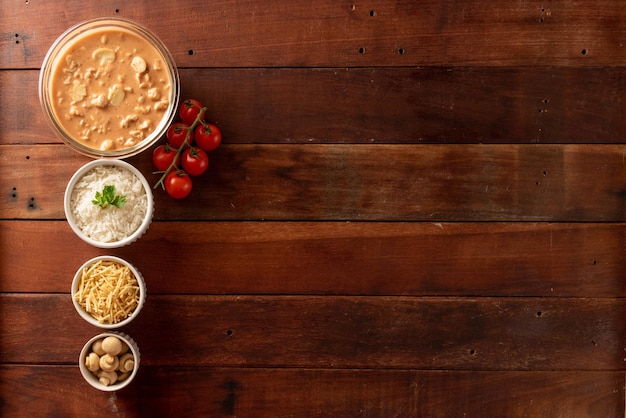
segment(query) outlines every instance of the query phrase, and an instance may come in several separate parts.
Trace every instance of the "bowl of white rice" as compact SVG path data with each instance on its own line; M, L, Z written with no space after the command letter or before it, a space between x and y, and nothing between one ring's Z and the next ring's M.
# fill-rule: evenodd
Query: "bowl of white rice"
M79 168L71 178L65 191L64 202L65 215L71 228L78 237L95 247L104 248L119 248L133 243L145 233L151 224L154 211L154 199L150 185L140 171L130 164L121 160L106 159L92 161Z

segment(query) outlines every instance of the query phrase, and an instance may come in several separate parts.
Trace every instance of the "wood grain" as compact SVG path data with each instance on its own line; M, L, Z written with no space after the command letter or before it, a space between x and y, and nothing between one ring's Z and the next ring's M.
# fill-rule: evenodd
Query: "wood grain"
M142 364L150 366L200 366L354 368L462 370L589 370L615 371L623 368L626 341L623 318L626 313L626 303L620 298L510 298L270 296L150 295L135 321L123 328L137 343L142 354ZM99 332L78 317L68 294L0 294L0 317L6 325L0 344L0 363L73 364L84 343ZM56 323L64 325L62 332L41 318L53 318ZM54 344L39 344L38 341L54 341Z
M466 296L625 297L624 224L469 223L305 222L168 222L154 222L145 236L131 246L105 252L127 259L139 269L148 282L151 295L160 294L355 295L394 295L417 296L449 295ZM0 292L69 292L70 282L77 269L90 258L102 254L102 250L89 246L75 237L66 222L18 221L0 221ZM39 254L33 263L32 254Z
M484 416L504 416L515 418L559 416L616 418L623 416L623 372L477 372L401 370L364 370L183 367L171 368L146 366L141 368L134 384L114 394L94 392L82 381L76 368L69 366L0 366L0 393L12 393L0 406L1 416L43 416L47 414L63 416L100 417L104 414L127 417L158 416L245 416L265 417L286 416L294 417L321 416L357 417L422 416L445 418L453 416L479 417ZM33 389L42 396L32 396Z
M327 0L315 2L284 0L253 4L230 0L215 2L208 8L198 8L194 1L172 2L162 0L146 3L123 5L116 1L68 1L62 9L52 0L16 3L0 16L0 26L5 30L0 45L0 61L2 68L38 68L47 49L65 29L81 21L98 16L119 16L136 20L152 29L170 49L178 65L183 67L406 66L605 66L623 65L626 58L623 48L624 29L621 23L626 16L626 9L622 3L608 0L588 2L551 1L547 4L532 2L501 2L491 5L479 0L432 0L418 2L389 0L366 3Z
M224 145L211 154L209 171L194 185L195 192L181 204L168 198L162 190L156 190L156 219L179 220L239 220L446 221L554 221L619 222L625 220L624 197L626 182L623 146L595 145L535 146L511 145L490 146L476 145L437 146L427 145L361 145L311 145L304 147L284 145ZM60 145L43 145L34 148L26 146L0 146L0 187L4 192L4 203L0 208L0 218L45 219L64 218L62 199L67 182L76 169L89 160ZM150 153L130 159L155 184L159 176L153 175ZM28 172L29 176L15 176L20 172Z
M111 416L540 417L624 417L625 394L625 199L626 193L624 76L626 3L615 1L488 2L476 0L382 0L377 2L280 0L261 2L221 0L201 5L190 0L138 2L29 0L3 3L0 18L0 387L0 416ZM79 242L65 222L61 199L72 172L89 160L64 147L43 120L37 96L38 71L49 45L70 25L98 16L120 16L145 24L164 40L180 68L183 96L200 98L209 108L209 118L224 130L224 145L211 155L210 172L195 181L191 198L177 203L156 190L156 216L146 236L131 246L110 251L135 263L146 277L149 299L134 323L123 329L138 341L143 359L136 383L112 395L90 389L77 371L78 354L84 342L100 331L79 319L68 293L73 272L89 258L106 252ZM129 160L155 183L149 152Z
M296 144L329 143L367 144L390 143L585 143L591 141L606 143L624 143L624 137L618 133L626 131L625 106L620 94L626 89L620 68L594 67L559 68L551 67L424 68L308 68L184 69L180 70L183 98L200 96L208 107L208 118L223 129L225 143L273 143ZM1 144L61 143L44 121L37 96L38 70L23 71L0 71L0 83L3 93L0 99Z

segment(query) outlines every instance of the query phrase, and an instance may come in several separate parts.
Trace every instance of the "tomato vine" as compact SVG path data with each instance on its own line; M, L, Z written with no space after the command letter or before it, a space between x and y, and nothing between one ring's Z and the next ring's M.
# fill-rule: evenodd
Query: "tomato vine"
M220 145L222 137L220 129L215 125L204 120L207 109L196 99L187 99L180 105L179 114L181 120L172 124L167 132L167 142L153 151L153 163L157 170L153 174L162 174L154 186L155 189L160 186L173 198L179 199L188 195L191 189L191 180L188 176L198 176L205 172L209 165L208 152L214 150ZM180 189L184 183L186 193L181 193ZM188 177L183 179L181 181L180 177Z

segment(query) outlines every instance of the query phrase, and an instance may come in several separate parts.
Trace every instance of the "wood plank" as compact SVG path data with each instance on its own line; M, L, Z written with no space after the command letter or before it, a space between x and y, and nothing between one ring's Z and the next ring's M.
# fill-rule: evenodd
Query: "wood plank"
M74 366L0 366L0 414L5 417L54 415L61 416L100 417L106 414L125 417L154 416L339 416L344 417L361 416L385 418L391 416L467 417L500 416L516 418L555 416L616 418L623 416L624 392L624 372L474 372L402 370L381 371L374 370L195 368L142 367L135 382L126 389L112 394L94 391L83 381ZM40 396L31 396L33 387Z
M469 223L301 222L154 222L144 237L129 247L105 252L127 259L138 268L149 283L150 294L259 294L292 295L299 294L336 295L394 295L417 296L444 295L473 296L626 297L626 289L622 279L626 274L626 256L623 250L624 224ZM0 221L0 292L68 292L73 275L82 263L104 252L79 241L64 221ZM38 255L35 263L31 254Z
M624 298L517 298L369 297L149 295L140 315L123 330L136 340L142 355L142 363L149 366L272 367L353 368L460 370L556 370L623 371L626 342L623 324L626 307ZM82 345L98 331L81 319L75 311L68 294L0 294L0 312L3 334L0 344L0 363L74 364ZM52 326L41 318L52 318L64 328Z
M181 70L182 96L200 98L209 108L208 117L223 129L225 143L350 143L354 144L399 143L624 143L622 134L626 129L626 107L620 93L626 89L620 68L593 67L561 68L550 67L494 68L426 68L363 68L341 69L332 68L186 69ZM0 99L1 144L61 143L45 122L37 97L38 70L24 71L0 71L0 83L3 93Z
M491 66L582 66L623 65L626 61L622 45L626 7L622 2L599 0L592 3L555 0L548 4L500 1L496 3L479 0L379 1L374 4L327 0L315 2L288 0L273 1L260 4L229 0L214 2L210 8L197 8L194 1L173 2L162 0L121 6L116 1L67 1L61 9L52 0L18 3L4 11L0 18L3 35L0 39L0 67L5 68L39 68L46 50L64 30L77 22L99 16L119 16L134 19L146 25L164 40L180 67L408 66L486 65Z
M470 0L379 1L375 2L279 0L261 3L221 0L201 9L192 0L120 3L112 1L17 1L0 12L0 191L0 416L241 416L622 417L626 400L625 265L625 118L624 83L626 2L490 2ZM108 252L130 259L148 280L148 302L136 321L124 329L139 342L143 360L138 380L128 389L111 395L93 390L81 379L76 362L82 344L100 330L86 324L75 314L69 295L71 276L84 259L104 252L81 243L65 224L61 196L71 173L88 160L63 147L43 121L37 98L37 73L45 52L59 33L77 21L106 14L129 17L146 24L165 40L181 70L184 97L201 97L225 134L225 145L212 155L210 172L195 182L191 198L177 203L158 191L156 220L138 244ZM149 153L129 160L154 181Z
M224 145L211 154L209 171L194 183L194 192L182 202L170 200L162 190L157 190L155 219L160 220L249 220L442 221L549 221L620 222L625 220L624 194L626 182L623 146L613 145L363 145L359 146L341 145L234 145ZM4 203L0 208L0 219L64 219L62 198L67 182L75 170L89 160L62 145L16 146L0 146L0 189L4 191ZM159 176L153 175L150 153L130 159L154 184Z

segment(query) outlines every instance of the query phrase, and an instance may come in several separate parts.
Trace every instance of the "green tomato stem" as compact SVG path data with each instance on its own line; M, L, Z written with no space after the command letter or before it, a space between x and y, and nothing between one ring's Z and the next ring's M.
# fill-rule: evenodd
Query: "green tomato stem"
M183 143L176 152L176 154L172 162L168 168L164 171L159 181L155 184L153 188L156 189L160 185L164 190L165 188L164 181L168 174L173 170L178 170L178 167L176 163L179 159L186 146L190 146L192 139L193 133L196 127L200 123L202 123L202 119L208 107L202 107L196 118L188 130Z

